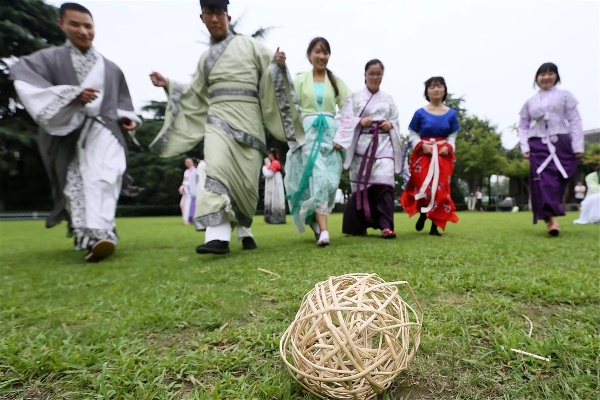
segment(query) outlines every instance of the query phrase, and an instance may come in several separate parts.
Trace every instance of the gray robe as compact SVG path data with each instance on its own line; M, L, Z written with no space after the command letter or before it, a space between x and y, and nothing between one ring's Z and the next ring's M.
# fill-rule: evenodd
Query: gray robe
M66 183L67 168L76 155L76 146L82 126L65 136L52 136L40 128L38 140L39 150L51 183L53 203L53 208L46 222L46 227L50 228L58 224L64 219L69 220L69 216L65 209L65 199L63 191ZM79 82L71 58L69 47L64 45L41 50L21 58L10 70L10 79L23 81L38 88L47 88L60 85L69 85L78 86ZM105 73L105 89L100 115L107 129L111 131L122 146L126 149L126 141L120 129L117 109L134 112L134 109L124 75L118 66L104 57ZM125 174L121 193L130 196L138 194L141 188L132 187L133 179Z

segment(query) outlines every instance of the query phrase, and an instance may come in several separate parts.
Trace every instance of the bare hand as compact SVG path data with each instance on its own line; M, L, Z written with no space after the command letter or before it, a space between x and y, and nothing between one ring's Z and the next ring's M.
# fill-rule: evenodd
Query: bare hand
M160 87L164 88L167 86L167 82L166 78L160 73L154 71L149 75L152 82L155 87Z
M530 155L530 152L527 152L523 154L523 157L527 159L529 159Z
M432 154L433 146L433 145L427 143L423 143L422 146L422 148L423 154L428 155Z
M384 132L390 132L393 127L391 122L389 121L384 121L379 125L379 129Z
M86 88L82 93L73 100L73 102L78 102L83 104L87 104L97 99L97 93L99 93L99 89L90 88Z
M447 146L445 145L440 149L439 154L441 156L447 156L449 154L449 150Z
M137 126L137 124L133 121L127 118L122 118L120 122L121 128L122 130L127 132L130 131L134 130Z
M278 47L275 54L275 58L276 64L280 67L285 67L286 59L286 57L285 52L283 52L279 51L279 47Z
M333 142L333 148L336 150L341 150L343 147L337 143L335 142Z
M366 127L367 127L371 126L373 122L372 118L368 117L363 117L360 122L361 126Z

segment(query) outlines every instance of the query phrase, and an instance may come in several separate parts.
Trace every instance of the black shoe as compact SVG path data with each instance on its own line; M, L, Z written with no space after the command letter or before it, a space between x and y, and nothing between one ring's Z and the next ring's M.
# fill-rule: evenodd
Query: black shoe
M196 246L196 252L199 254L226 254L230 253L229 245L229 241L212 240L202 245Z
M423 230L427 217L428 216L424 213L421 213L419 218L415 226L416 230L419 232Z
M443 236L439 233L438 228L433 222L430 230L429 235L436 236Z
M86 262L95 263L99 262L110 256L114 253L115 249L115 245L114 241L102 239L104 240L99 240L92 245L88 253L84 258Z
M244 237L242 240L243 250L253 250L257 249L257 247L256 243L252 237Z

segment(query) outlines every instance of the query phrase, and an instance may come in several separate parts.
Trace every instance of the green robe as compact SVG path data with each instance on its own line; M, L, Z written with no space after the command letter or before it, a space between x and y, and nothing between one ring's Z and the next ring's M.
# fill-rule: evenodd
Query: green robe
M305 144L298 149L290 148L286 160L286 173L284 181L288 201L295 227L301 234L307 225L313 222L315 212L321 214L330 214L335 204L335 194L339 184L343 162L342 152L333 148L333 139L339 124L334 118L336 113L336 106L341 109L345 101L353 92L336 76L339 94L335 97L334 89L326 74L325 81L325 86L322 110L319 110L314 91L313 72L309 71L298 75L294 81L294 85L302 111L302 122L305 135Z
M288 71L275 65L272 52L252 38L244 36L229 35L202 55L191 84L186 86L170 81L167 88L168 100L164 126L149 147L163 157L171 157L187 152L204 139L204 159L206 163L206 183L196 203L195 224L199 230L222 223L225 216L234 224L250 227L258 201L258 186L263 157L267 152L265 135L269 133L277 139L294 144L303 141L304 133L299 118L299 108Z

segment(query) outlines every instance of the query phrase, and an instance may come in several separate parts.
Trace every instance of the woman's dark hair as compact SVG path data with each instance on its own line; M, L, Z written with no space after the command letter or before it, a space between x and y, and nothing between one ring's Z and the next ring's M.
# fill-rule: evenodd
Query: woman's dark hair
M445 91L444 94L442 101L445 101L447 97L448 91L447 86L443 77L439 76L435 77L432 77L425 81L425 86L424 95L427 101L430 101L429 97L427 93L427 89L434 84L441 84L444 88Z
M307 55L310 61L310 55L316 45L320 43L328 54L331 54L330 44L325 38L321 37L316 37L311 40L307 49ZM336 79L333 73L327 68L326 69L327 75L334 89L334 91L336 98L339 94L339 91Z
M368 70L370 66L374 65L378 65L377 64L381 66L382 72L385 69L383 63L378 59L373 59L369 61L368 61L365 66L365 75ZM366 77L365 79L365 85L366 83Z
M384 66L382 62L378 59L373 59L369 61L368 61L365 66L365 73L367 72L370 66L379 64L381 66L382 70L384 70Z
M273 154L273 156L275 160L279 160L279 154L276 148L272 148L269 150L269 154Z
M553 72L557 75L557 79L555 83L555 85L559 83L560 83L560 76L558 70L558 68L556 64L550 62L546 62L539 67L536 73L534 80L534 88L538 85L537 80L538 76L544 73L549 72Z
M90 11L85 7L77 3L73 3L67 2L69 3L64 3L60 6L59 11L59 19L63 19L65 12L69 10L84 13L89 15L93 18L93 17Z

